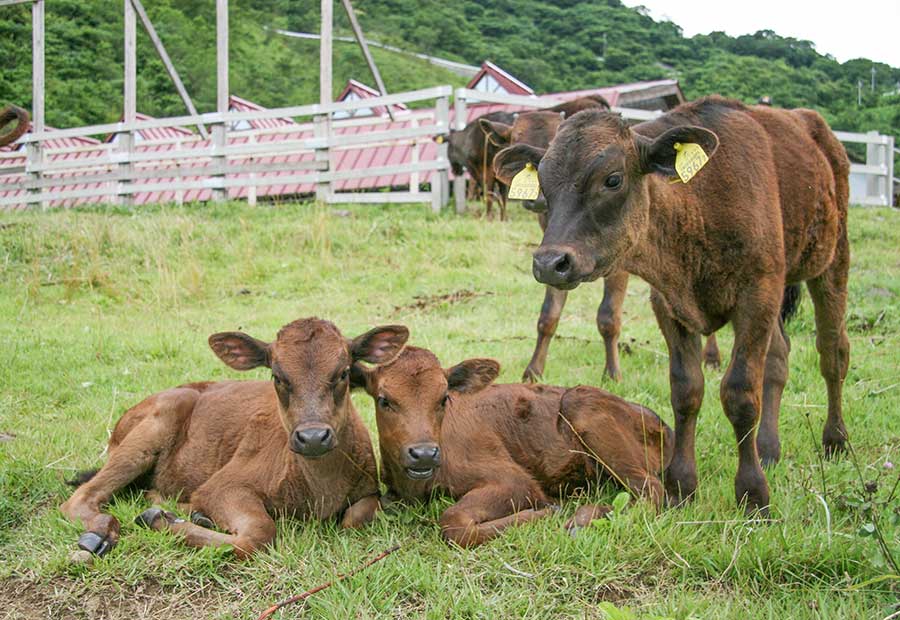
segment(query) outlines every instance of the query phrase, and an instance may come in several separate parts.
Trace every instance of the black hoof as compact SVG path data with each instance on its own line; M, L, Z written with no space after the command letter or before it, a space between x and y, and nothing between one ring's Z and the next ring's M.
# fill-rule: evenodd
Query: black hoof
M190 521L194 524L201 527L209 529L215 529L215 525L213 521L203 513L199 511L193 511L190 515Z
M94 532L84 532L79 538L78 543L79 548L99 557L103 557L115 545L108 538Z
M134 521L136 525L143 527L152 529L157 520L165 517L164 512L161 508L153 507L146 510L137 516Z

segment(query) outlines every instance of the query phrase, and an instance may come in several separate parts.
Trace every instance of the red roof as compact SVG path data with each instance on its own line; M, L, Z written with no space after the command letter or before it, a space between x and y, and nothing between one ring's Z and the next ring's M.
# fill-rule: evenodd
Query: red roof
M478 90L486 90L489 92L495 92L496 88L491 88L488 84L492 80L498 86L502 88L505 93L516 95L535 95L533 89L498 66L489 61L484 61L479 72L473 77L467 85L467 88Z
M364 99L380 97L381 93L377 90L363 83L353 79L349 79L343 90L338 96L336 101L344 101L354 99L350 95L355 95L357 99ZM380 116L387 114L386 106L376 106L372 109L373 115ZM400 111L409 110L405 104L400 103L391 105L392 111ZM357 109L356 114L347 114L347 116L362 116Z
M180 127L160 127L162 128L143 129L137 131L138 140L150 140L154 141L163 140L175 140L194 135L190 130ZM154 117L138 112L135 116L136 121L152 120ZM114 142L118 134L113 133L107 136L103 141L108 143ZM124 122L124 116L119 118L119 122Z
M244 123L249 127L233 127L232 129L238 130L247 128L256 129L267 129L288 126L296 124L291 118L272 118L270 119L258 119L243 121L239 121L239 123ZM241 112L252 111L260 111L266 109L254 102L242 98L232 94L229 98L229 111Z

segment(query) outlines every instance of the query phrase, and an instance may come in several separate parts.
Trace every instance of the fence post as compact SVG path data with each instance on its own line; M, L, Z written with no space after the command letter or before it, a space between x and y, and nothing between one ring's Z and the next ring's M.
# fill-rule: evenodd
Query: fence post
M436 171L432 178L437 178L437 182L439 193L437 197L438 201L436 206L433 199L432 209L438 213L442 207L446 205L449 199L449 178L448 145L446 139L438 145L437 154L437 161L443 163L444 167ZM446 132L450 129L449 120L449 95L443 95L436 101L436 121L440 126L442 132Z
M411 163L418 164L420 160L420 148L418 138L413 138L411 142ZM420 180L421 174L417 171L411 173L410 177L409 190L412 193L419 193ZM410 120L410 127L418 127L418 121L414 118Z
M453 189L455 204L455 210L457 214L464 214L467 209L467 182L465 176L465 172L462 175L454 176L453 183ZM465 96L461 96L457 90L454 102L454 129L459 132L465 128L467 119L467 112Z
M894 163L895 141L894 137L890 135L887 138L887 143L885 147L887 171L887 190L888 206L893 206L894 190Z
M132 127L136 119L136 13L130 0L124 0L124 75L123 98L123 122L128 129L117 136L117 151L125 153L125 161L121 161L117 168L126 177L118 182L118 200L120 205L129 206L133 204L133 194L124 192L132 182L130 178L134 168L132 161L134 142L134 131Z
M216 49L217 69L217 113L221 115L227 113L229 104L229 23L228 0L216 0L217 45ZM227 199L227 191L223 184L227 159L225 154L227 143L227 124L221 117L219 122L212 126L212 163L215 170L211 179L213 187L212 194L213 201L219 202Z
M330 141L331 125L330 114L314 116L314 137L317 139L324 139L326 142L324 146L320 146L315 149L315 162L324 162L324 166L317 167L317 175L331 170L330 159ZM329 202L331 198L331 183L328 181L317 180L316 185L316 200L325 203Z
M44 33L45 13L45 7L44 0L36 0L32 6L32 38L33 44L32 91L32 135L41 133L45 131L44 110L44 103L45 37ZM29 141L26 146L26 172L42 165L44 161L43 143L39 141ZM27 172L26 179L35 189L28 191L25 198L26 206L30 201L39 202L41 210L49 206L39 198L44 191L38 187L43 175L39 172Z

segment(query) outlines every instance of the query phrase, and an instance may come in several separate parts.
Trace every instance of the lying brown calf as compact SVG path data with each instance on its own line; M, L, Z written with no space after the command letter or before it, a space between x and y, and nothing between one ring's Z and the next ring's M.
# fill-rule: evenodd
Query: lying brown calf
M231 381L192 383L157 393L127 411L118 422L109 441L109 460L60 507L64 515L88 528L78 541L81 548L102 556L119 540L119 522L100 510L116 491L135 481L165 497L178 497L194 511L191 523L155 508L142 513L137 522L158 529L168 529L183 536L190 546L232 545L238 557L245 557L274 539L275 527L271 513L323 519L342 515L342 527L355 527L370 521L378 505L378 486L374 455L368 431L352 404L349 393L350 366L355 362L382 363L393 359L409 335L405 326L378 327L352 340L345 339L333 324L315 318L294 321L281 329L274 343L267 344L240 332L217 333L208 338L212 350L229 366L240 371L265 366L272 369L272 381ZM214 523L230 533L226 534L207 529Z
M489 385L500 371L497 362L487 359L471 359L444 370L432 352L408 346L394 361L370 370L354 364L353 383L364 387L375 400L383 479L391 494L406 499L426 499L434 488L445 491L459 501L444 512L440 520L443 537L464 547L477 546L497 536L506 527L550 515L555 499L602 476L613 476L635 494L642 495L659 506L665 496L658 476L671 459L672 432L652 411L595 388L579 387L568 390L560 387L521 384ZM606 506L583 506L567 526L580 526L606 513Z

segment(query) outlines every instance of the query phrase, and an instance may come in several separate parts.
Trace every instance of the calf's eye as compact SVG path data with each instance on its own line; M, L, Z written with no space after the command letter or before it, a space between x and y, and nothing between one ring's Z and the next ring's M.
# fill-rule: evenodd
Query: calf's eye
M350 369L349 368L345 368L342 372L339 377L339 381L344 381L348 378L350 373Z
M615 189L621 186L622 182L622 176L619 174L612 174L605 179L604 183L605 187L611 189Z
M377 398L377 404L379 408L386 409L390 409L390 400L389 402L385 397L381 396Z
M450 398L449 394L445 394L441 401L441 405L444 409L448 405L450 401Z

